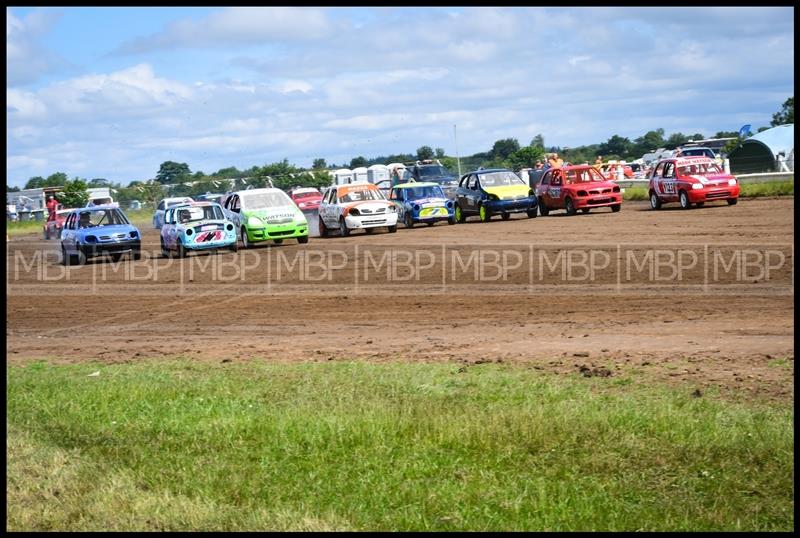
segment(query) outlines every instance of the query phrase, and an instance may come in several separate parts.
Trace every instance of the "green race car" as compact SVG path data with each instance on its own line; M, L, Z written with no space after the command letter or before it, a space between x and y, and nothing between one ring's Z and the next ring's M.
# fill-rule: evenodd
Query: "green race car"
M306 217L286 193L276 188L263 188L238 191L228 194L223 201L223 208L226 217L234 223L245 248L249 248L253 243L271 240L278 244L282 243L284 239L297 238L299 243L307 243L309 239L309 227Z

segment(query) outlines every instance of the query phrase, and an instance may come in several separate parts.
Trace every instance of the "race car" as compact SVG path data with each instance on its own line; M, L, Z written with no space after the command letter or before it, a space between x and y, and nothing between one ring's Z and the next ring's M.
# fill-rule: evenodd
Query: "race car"
M374 184L363 182L342 185L336 185L329 188L324 195L319 211L319 232L322 237L326 237L334 230L338 230L342 237L348 236L353 229L364 229L367 234L373 233L376 227L387 227L389 234L397 231L398 212L395 204L387 200L382 192Z
M540 214L546 217L552 209L565 209L568 215L574 215L579 210L587 214L592 208L605 207L610 207L612 212L620 212L622 201L622 196L620 188L616 183L603 177L597 169L588 165L572 165L547 170L535 190Z
M740 188L736 177L723 171L713 159L703 156L696 157L680 157L661 160L654 168L648 186L651 209L660 209L663 203L678 202L683 209L690 209L693 203L698 207L702 207L706 201L726 200L729 205L735 205L738 201Z
M439 184L432 182L413 182L393 186L388 199L396 204L398 213L398 220L402 220L406 228L413 228L415 223L424 223L431 227L438 221L446 221L451 225L456 223L454 211L454 202L448 199Z
M322 197L322 195L318 189L314 188L298 188L292 190L289 194L291 198L301 211L309 211L318 210Z
M232 222L239 233L244 248L251 248L254 243L271 240L278 244L282 243L284 239L295 238L302 244L309 242L309 229L307 219L303 213L285 192L277 188L261 188L232 192L225 197L222 204L225 215Z
M625 163L621 163L614 161L610 161L599 166L598 169L602 176L609 180L614 180L618 179L618 168L622 166L623 175L625 179L630 179L634 177L635 171L632 166Z
M133 259L137 260L141 258L141 235L138 229L130 223L123 211L118 207L109 205L88 207L71 210L65 221L61 234L61 243L62 261L64 265L78 264L83 265L89 257L99 256L108 253L114 261L118 261L124 253L130 253Z
M165 211L170 207L180 204L192 202L195 201L189 197L171 197L169 198L165 198L160 201L153 216L153 227L156 229L160 229L163 224Z
M506 169L479 169L464 175L461 179L455 195L455 217L458 222L464 222L468 216L477 215L482 222L488 222L494 214L500 214L503 220L510 218L510 213L525 212L529 218L535 218L537 214L537 199L533 190L518 176L513 171Z
M194 202L171 207L166 210L160 236L161 249L164 257L171 257L175 251L180 258L184 258L189 250L215 250L221 248L227 248L233 252L238 252L238 241L236 231L233 223L225 217L221 206L213 202Z
M44 239L47 240L60 237L61 230L68 215L73 209L60 209L55 211L52 215L48 216L48 220L44 223L43 227Z

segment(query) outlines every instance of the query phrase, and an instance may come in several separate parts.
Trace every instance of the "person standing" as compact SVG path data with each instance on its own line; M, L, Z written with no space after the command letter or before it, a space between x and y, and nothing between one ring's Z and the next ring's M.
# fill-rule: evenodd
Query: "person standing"
M54 220L56 211L58 207L58 202L55 200L53 195L49 195L46 204L46 208L48 212L48 220Z

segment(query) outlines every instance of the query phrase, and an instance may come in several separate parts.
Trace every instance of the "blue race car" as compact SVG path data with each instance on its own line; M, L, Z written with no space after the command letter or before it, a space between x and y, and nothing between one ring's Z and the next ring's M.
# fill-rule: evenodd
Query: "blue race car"
M130 223L123 211L115 205L101 205L72 210L66 219L61 232L61 240L62 262L66 265L78 264L83 265L88 258L109 254L117 262L125 253L130 253L134 260L141 259L141 235L138 229Z
M161 249L164 257L171 257L174 250L180 258L184 258L189 250L215 250L219 248L227 248L234 252L238 252L238 243L236 231L232 222L226 218L221 206L214 202L193 202L168 208L165 213L163 225L161 229Z
M454 211L454 202L448 199L440 185L432 182L411 182L393 186L388 198L398 206L398 220L402 220L406 228L412 228L415 223L425 223L431 226L440 221L446 221L451 225L457 223Z

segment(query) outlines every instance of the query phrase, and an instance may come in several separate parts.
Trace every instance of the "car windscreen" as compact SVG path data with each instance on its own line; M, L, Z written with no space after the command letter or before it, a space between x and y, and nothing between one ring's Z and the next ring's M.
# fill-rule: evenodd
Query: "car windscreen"
M451 175L449 171L442 166L436 165L429 166L422 166L418 168L419 176L422 177L434 176Z
M570 170L565 171L566 183L569 184L605 181L605 179L598 171L593 168L584 168L586 169Z
M348 202L371 201L376 201L385 200L385 198L381 191L376 188L374 189L369 189L349 190L343 195L338 198L340 202L348 203Z
M166 207L172 207L177 205L186 203L191 200L176 200L172 201L168 201L166 204Z
M704 175L722 174L723 173L719 166L714 162L705 162L701 163L697 163L689 165L678 166L678 174L681 176Z
M444 194L439 186L424 186L422 187L411 187L404 189L407 194L406 195L407 200L414 200L435 197L443 198Z
M504 171L499 172L493 172L480 175L480 183L484 188L507 186L526 185L517 175L512 172Z
M221 220L224 218L220 207L216 205L206 206L182 208L177 210L177 218L180 223L195 222L205 220Z
M319 197L322 195L318 192L297 192L293 194L295 198L306 198L315 197Z
M122 225L129 224L129 222L123 213L117 209L103 209L99 210L83 210L79 212L78 224L78 228L86 228L113 225Z
M293 204L292 200L285 193L276 190L276 191L256 193L245 193L241 194L242 208L249 210L254 210L281 207Z

